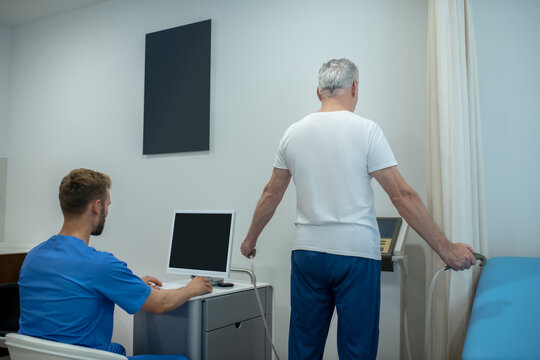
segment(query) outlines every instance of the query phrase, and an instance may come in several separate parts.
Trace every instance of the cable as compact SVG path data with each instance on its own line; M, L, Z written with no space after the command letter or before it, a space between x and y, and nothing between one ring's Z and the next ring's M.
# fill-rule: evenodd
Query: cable
M412 360L412 358L410 346L410 342L408 333L408 329L407 310L406 306L404 306L404 315L403 313L404 318L404 322L403 326L404 326L405 345L407 357L408 360Z
M434 275L431 282L428 298L427 310L425 320L424 345L424 360L428 359L427 355L428 351L428 341L427 341L430 328L430 321L432 300L432 296L435 283L438 276L441 272L446 271L452 268L448 265L444 266L446 267L441 267ZM477 252L473 252L474 257L481 262L479 266L482 267L488 262L485 256ZM428 338L431 339L431 337Z
M427 334L429 334L430 326L431 307L432 301L432 297L434 286L435 283L437 278L440 273L447 270L445 267L441 267L434 275L431 282L428 299L428 302L425 320L424 345L424 354L423 358L424 360L428 359L428 347Z
M406 290L407 280L406 270L405 267L406 257L398 260L399 263L402 268L401 271L402 284L403 308L403 324L405 341L405 347L407 358L407 360L412 360L411 350L410 347L410 342L408 328L408 323L407 300L407 294Z
M267 321L265 313L259 295L256 284L256 278L254 266L254 259L253 255L250 255L251 270L240 268L231 268L232 271L242 272L246 273L250 276L254 289L255 294L258 304L261 315L266 333L267 338L272 346L273 351L275 356L277 360L280 360L279 355L278 357L277 351L274 345Z

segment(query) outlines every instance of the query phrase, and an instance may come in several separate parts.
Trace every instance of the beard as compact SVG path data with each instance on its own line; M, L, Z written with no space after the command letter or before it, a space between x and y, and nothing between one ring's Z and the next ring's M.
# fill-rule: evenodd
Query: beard
M98 223L94 229L92 230L91 235L98 236L102 234L105 225L106 219L105 213L105 209L102 207L100 214L99 222Z

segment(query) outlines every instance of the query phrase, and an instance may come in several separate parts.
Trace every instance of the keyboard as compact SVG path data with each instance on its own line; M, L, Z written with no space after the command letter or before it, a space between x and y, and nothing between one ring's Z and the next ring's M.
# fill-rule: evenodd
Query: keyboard
M162 282L162 287L161 285L160 289L177 289L185 285L183 285L183 284L171 282Z

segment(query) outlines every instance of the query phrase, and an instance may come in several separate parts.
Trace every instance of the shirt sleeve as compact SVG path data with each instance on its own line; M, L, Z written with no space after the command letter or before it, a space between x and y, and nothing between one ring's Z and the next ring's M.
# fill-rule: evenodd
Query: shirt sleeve
M289 132L289 128L283 136L279 144L278 150L275 161L274 162L274 167L277 168L282 169L289 170L289 168L286 163L285 150L285 144L288 137Z
M367 160L367 168L369 173L397 165L394 155L386 138L380 127L375 123L369 135L369 146Z
M140 309L150 294L151 288L138 277L128 268L126 263L119 260L111 254L106 253L102 258L99 266L95 275L95 280L94 285L95 289L110 300L118 305L128 313L133 314L140 310Z

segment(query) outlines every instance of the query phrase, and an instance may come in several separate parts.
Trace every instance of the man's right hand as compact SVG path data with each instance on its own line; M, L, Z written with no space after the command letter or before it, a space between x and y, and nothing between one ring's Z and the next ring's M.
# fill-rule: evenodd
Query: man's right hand
M186 286L194 295L192 296L197 296L202 295L206 293L210 293L214 290L210 282L207 278L201 277L194 277Z
M241 245L240 249L242 254L249 259L250 255L256 256L256 251L255 247L256 245L256 241L253 241L249 240L246 238Z
M454 243L448 242L446 247L438 253L443 261L453 269L457 271L469 269L471 266L476 264L476 260L473 254L473 249L469 244L459 243Z
M142 307L142 310L160 314L177 308L182 305L194 296L198 296L207 293L212 292L213 289L208 279L200 277L194 277L187 285L177 289L168 289L160 290L152 288L148 297Z

